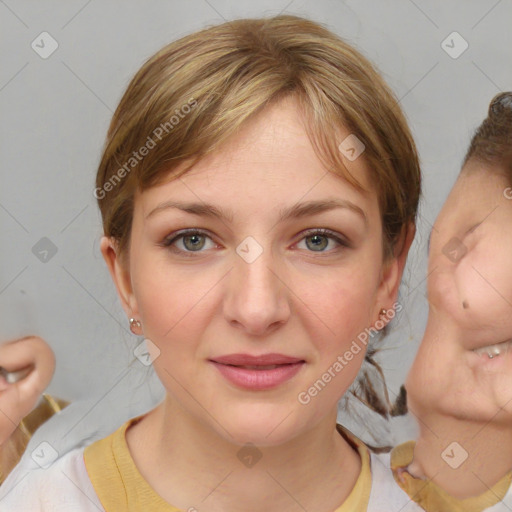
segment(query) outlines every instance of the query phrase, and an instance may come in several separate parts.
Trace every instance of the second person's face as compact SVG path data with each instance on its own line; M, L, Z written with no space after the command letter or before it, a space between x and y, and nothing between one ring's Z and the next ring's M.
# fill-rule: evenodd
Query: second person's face
M408 400L413 411L431 410L467 419L490 421L510 421L512 409L512 202L508 193L510 185L504 173L477 161L469 161L458 178L432 229L429 254L428 283L429 315L425 334L407 381Z

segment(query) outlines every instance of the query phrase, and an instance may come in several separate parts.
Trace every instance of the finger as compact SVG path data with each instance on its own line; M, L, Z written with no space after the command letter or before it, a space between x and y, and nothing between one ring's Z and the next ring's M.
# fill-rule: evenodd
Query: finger
M43 339L35 336L28 337L16 340L0 345L0 366L9 372L18 372L26 370L32 367L39 373L41 381L44 383L42 390L48 385L53 375L55 368L55 357L51 348Z

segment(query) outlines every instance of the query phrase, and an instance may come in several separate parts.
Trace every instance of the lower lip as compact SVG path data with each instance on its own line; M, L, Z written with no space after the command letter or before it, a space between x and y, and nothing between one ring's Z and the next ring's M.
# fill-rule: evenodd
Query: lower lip
M212 361L214 365L227 380L236 385L246 389L259 390L271 389L279 385L292 378L302 367L305 362L281 365L274 369L268 370L258 370L246 369L239 367L223 364Z

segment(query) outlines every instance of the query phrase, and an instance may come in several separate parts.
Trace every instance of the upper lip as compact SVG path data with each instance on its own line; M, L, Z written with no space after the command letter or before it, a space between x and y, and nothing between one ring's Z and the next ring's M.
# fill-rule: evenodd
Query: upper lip
M270 365L289 364L293 363L304 362L304 360L299 358L287 356L282 354L272 353L255 356L247 354L231 354L212 358L211 360L218 363L239 366L249 365L253 366L262 365Z

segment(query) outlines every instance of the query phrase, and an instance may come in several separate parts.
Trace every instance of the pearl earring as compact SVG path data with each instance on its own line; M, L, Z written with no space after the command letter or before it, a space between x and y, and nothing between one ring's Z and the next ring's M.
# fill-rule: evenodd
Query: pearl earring
M129 322L130 324L130 329L133 334L138 335L142 334L141 326L142 328L142 326L140 321L135 319L136 318L130 318Z

